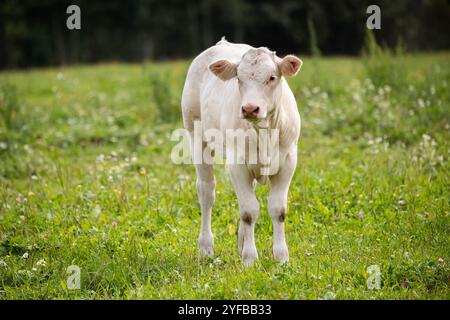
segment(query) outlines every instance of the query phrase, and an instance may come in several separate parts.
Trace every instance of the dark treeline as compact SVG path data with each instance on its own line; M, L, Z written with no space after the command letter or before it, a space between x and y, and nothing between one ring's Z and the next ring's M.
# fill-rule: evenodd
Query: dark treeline
M267 46L281 53L291 52L333 54L357 54L361 51L366 30L367 5L376 4L381 7L381 30L376 30L375 35L379 43L393 47L399 42L409 50L441 50L450 48L450 5L448 0L388 0L382 1L360 0L292 0L288 1L212 0L187 1L180 0L0 0L0 68L9 68L109 61L141 61L145 59L172 59L192 56L216 42L224 35L232 42L245 42L257 46ZM81 7L81 30L68 30L66 26L66 7L75 3Z

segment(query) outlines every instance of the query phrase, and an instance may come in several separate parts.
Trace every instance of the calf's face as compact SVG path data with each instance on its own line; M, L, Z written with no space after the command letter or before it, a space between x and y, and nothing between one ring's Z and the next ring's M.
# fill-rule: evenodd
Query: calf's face
M275 52L270 51L266 48L249 49L242 57L241 61L236 64L226 60L220 60L211 64L209 68L216 76L225 81L237 77L241 99L240 113L241 117L251 121L257 119L262 119L266 118L268 113L272 111L275 106L275 102L280 85L280 80L282 76L292 76L297 74L302 64L301 60L295 56L289 55L282 59L276 56Z

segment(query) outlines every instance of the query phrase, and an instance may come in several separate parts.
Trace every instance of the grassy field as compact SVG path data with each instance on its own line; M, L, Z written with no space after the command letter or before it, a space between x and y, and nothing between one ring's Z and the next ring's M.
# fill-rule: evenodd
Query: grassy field
M450 53L442 53L395 56L384 51L367 58L303 58L304 64L299 76L290 80L302 117L302 135L299 145L299 164L290 189L286 233L291 259L290 263L282 265L271 260L272 226L267 210L267 187L257 187L257 194L262 206L255 233L260 259L252 268L243 269L237 246L237 202L225 169L217 166L217 191L213 214L213 232L215 236L215 257L208 260L197 259L197 239L200 226L199 206L195 189L195 171L192 165L174 165L170 159L171 148L177 143L170 140L171 131L181 127L179 100L189 62L147 63L140 65L112 64L6 72L0 74L0 299L145 299L176 298L207 299L450 299L450 186L449 165L450 149ZM67 287L67 268L72 265L81 267L81 288L75 291ZM372 290L367 287L368 266L377 265L381 273L381 288Z

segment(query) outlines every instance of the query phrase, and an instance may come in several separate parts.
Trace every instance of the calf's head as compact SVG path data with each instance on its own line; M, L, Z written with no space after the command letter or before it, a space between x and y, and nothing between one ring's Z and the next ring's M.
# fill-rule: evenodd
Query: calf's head
M275 108L275 101L279 95L280 89L280 81L282 76L288 77L296 75L301 68L302 62L300 59L292 55L288 55L282 59L276 56L275 52L270 51L266 48L255 48L247 51L242 57L241 61L236 64L226 60L220 60L211 64L209 68L216 76L225 81L237 77L241 99L240 113L242 118L250 120L266 118L267 114Z

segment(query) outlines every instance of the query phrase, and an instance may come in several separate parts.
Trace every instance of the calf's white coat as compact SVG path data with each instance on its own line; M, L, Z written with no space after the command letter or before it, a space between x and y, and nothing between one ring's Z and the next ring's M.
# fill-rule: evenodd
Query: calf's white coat
M270 192L268 202L268 209L273 222L273 258L285 261L290 259L285 239L284 226L287 209L287 198L289 186L297 163L297 143L300 133L300 117L294 96L284 76L294 76L299 70L302 63L300 59L290 55L282 59L266 48L254 48L245 44L234 44L223 39L215 45L209 48L196 57L189 68L182 96L182 109L184 126L190 133L192 146L194 137L194 121L201 121L203 132L209 129L217 129L225 133L229 129L255 129L257 133L262 128L279 129L279 169L268 176L261 175L261 164L227 164L239 204L240 222L238 233L238 246L241 251L244 265L251 265L258 256L254 239L254 227L259 214L259 204L255 196L254 189L256 182L266 183L270 181ZM211 210L215 196L215 179L212 164L196 164L197 180L196 184L201 208L201 228L198 246L200 256L213 256L214 241L211 229ZM258 113L254 119L244 119L242 107L248 104L258 105ZM203 149L211 148L203 135L201 144Z

